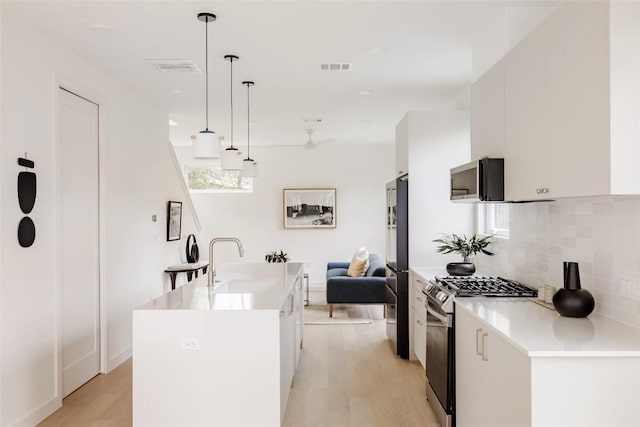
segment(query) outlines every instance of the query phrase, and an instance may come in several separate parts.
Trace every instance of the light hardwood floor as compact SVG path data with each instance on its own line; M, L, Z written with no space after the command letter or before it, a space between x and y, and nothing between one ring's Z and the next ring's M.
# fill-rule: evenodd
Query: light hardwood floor
M436 421L424 395L424 371L419 363L402 360L393 355L385 334L385 321L379 317L372 324L358 325L305 325L304 330L304 342L299 365L290 396L284 422L286 427L301 426L437 426ZM131 360L128 360L110 373L96 377L65 399L62 407L39 425L50 427L131 426ZM376 307L371 307L371 313L377 312Z

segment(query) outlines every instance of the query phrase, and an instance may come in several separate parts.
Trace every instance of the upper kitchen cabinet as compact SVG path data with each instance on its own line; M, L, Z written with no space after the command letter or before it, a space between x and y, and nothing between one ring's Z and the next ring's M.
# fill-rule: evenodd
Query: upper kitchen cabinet
M409 170L409 115L407 114L398 124L396 127L395 151L396 161L396 177L398 177L407 174Z
M640 68L640 4L636 2L565 2L535 30L504 58L505 138L505 199L510 200L529 200L617 194L640 194L639 98Z
M498 158L503 158L505 151L505 82L504 59L502 59L476 81L471 88L471 159L477 159L485 157Z

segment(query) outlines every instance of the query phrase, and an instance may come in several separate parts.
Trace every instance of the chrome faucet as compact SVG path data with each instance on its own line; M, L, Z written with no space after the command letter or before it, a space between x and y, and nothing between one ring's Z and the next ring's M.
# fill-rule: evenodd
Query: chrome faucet
M227 242L234 242L237 244L240 256L244 258L244 252L242 244L239 239L235 238L214 238L210 241L209 248L209 263L208 282L208 286L213 286L216 273L215 268L215 264L213 258L213 247L215 243L224 241Z

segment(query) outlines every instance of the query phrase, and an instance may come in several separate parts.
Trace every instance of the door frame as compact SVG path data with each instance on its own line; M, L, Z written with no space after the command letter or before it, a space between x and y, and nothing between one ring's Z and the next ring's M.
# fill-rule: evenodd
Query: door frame
M82 82L60 73L53 73L53 124L54 134L52 151L54 156L53 187L53 198L55 206L53 214L54 219L55 265L55 319L56 386L55 395L61 406L62 402L62 304L61 300L62 290L61 265L61 231L59 226L60 194L60 179L59 175L60 165L60 93L63 89L98 105L98 228L98 258L99 332L99 372L105 374L108 370L107 343L106 264L106 199L105 195L106 171L106 143L107 139L106 128L108 108L106 98L101 92Z

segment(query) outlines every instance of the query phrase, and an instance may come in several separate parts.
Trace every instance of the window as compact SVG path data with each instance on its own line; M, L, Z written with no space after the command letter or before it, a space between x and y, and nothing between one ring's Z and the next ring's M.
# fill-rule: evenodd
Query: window
M199 167L186 165L185 168L185 181L190 192L214 193L225 192L234 192L251 193L253 190L253 182L252 178L244 177L240 177L240 171L224 171L218 166L203 166Z
M477 204L477 232L480 234L491 235L499 237L508 238L509 236L509 204L495 204Z

